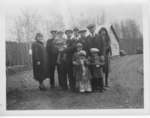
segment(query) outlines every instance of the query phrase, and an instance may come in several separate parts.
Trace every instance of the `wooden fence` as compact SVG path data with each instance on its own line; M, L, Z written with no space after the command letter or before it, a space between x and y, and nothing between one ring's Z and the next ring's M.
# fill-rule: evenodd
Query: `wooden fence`
M9 66L31 66L32 60L31 55L29 53L30 48L31 44L29 43L24 43L10 42L6 42L6 64L7 68Z

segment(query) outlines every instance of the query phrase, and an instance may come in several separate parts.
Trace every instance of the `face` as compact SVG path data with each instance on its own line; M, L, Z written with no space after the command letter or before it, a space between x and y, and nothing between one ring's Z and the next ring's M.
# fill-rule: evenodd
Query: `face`
M72 37L72 33L67 33L67 37L70 38Z
M76 36L80 35L78 33L78 31L74 31L74 35Z
M56 37L56 33L52 33L52 37L55 38Z
M89 29L90 33L92 33L92 35L95 31L95 27L92 27L94 28Z
M85 56L81 55L80 56L80 60L84 60L85 58Z
M98 53L94 53L96 52L92 53L93 58L94 57L98 56Z
M106 36L106 31L104 30L102 30L100 34L102 36Z
M86 37L86 33L81 33L81 35L80 33L81 37Z
M43 36L42 35L37 37L37 41L43 42Z
M77 51L81 51L82 50L82 46L78 46L80 47L77 47Z
M57 38L62 39L63 37L63 32L62 34L58 34L57 37Z

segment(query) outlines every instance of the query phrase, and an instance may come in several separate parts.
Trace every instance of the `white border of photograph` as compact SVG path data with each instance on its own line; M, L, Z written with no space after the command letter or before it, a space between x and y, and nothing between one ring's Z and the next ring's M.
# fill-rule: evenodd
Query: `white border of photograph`
M6 74L5 69L6 71L5 64L5 18L5 14L4 10L9 8L8 6L12 4L13 5L18 5L22 4L27 5L32 5L45 4L49 2L49 0L1 0L0 3L0 115L47 115L94 115L115 115L113 114L120 115L133 115L149 114L150 112L150 91L149 93L150 87L150 82L149 78L150 70L150 44L150 18L150 2L147 0L101 0L77 0L75 1L80 2L85 1L90 3L91 2L101 2L101 4L114 4L118 3L123 4L131 3L132 4L139 3L143 5L143 34L144 40L143 38L144 44L144 109L99 109L79 110L32 110L6 110Z

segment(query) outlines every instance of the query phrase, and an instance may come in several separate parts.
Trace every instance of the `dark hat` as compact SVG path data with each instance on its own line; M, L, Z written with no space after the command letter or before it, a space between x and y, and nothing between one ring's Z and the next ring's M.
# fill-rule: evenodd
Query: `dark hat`
M52 30L49 32L53 33L57 33L57 31L56 30Z
M72 30L74 31L78 31L80 30L76 27Z
M89 29L96 27L95 26L95 24L90 24L86 27Z
M74 32L70 29L69 29L65 31L65 34L72 33Z
M80 30L79 33L85 33L87 31L84 29L82 30Z

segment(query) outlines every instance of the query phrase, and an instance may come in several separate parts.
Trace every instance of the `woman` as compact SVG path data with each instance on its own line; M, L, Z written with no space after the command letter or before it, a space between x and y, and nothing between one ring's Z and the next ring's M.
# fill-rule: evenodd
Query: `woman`
M45 85L44 87L43 81L46 77L46 53L45 48L43 42L43 35L41 33L37 33L35 38L35 42L33 42L32 47L32 55L33 67L33 71L34 79L38 81L39 83L39 89L42 90L46 90Z
M100 46L99 46L101 53L100 51L101 55L103 55L105 58L104 72L105 74L105 86L108 87L108 83L109 69L110 61L109 56L112 54L111 49L111 44L110 46L111 43L108 33L106 29L106 28L103 27L99 32L99 36L98 40L100 40L100 44L99 42Z

